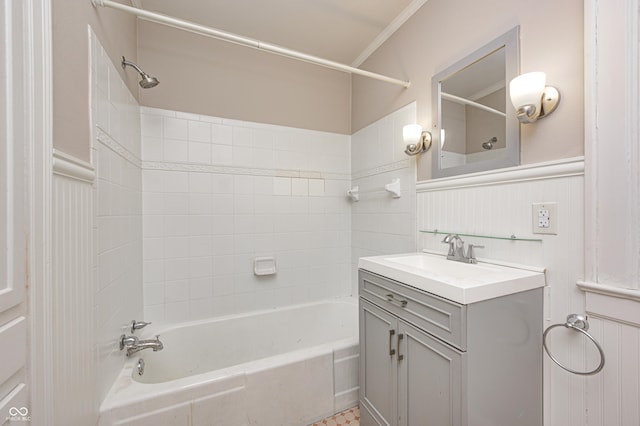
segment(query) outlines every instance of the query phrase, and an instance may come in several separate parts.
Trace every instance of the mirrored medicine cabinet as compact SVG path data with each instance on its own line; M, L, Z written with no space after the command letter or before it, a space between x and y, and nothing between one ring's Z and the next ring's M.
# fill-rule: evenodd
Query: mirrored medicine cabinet
M432 79L433 128L433 160L432 177L440 178L519 165L520 145L519 123L510 102L508 84L519 72L519 28L516 27L438 73Z

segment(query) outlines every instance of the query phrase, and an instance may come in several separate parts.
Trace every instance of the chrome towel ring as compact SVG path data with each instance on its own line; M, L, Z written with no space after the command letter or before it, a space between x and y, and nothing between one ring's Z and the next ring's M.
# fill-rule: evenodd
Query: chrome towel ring
M559 366L565 370L574 374L581 375L594 375L601 371L605 363L605 356L602 348L592 335L587 332L589 325L586 317L583 317L576 314L569 314L565 323L560 323L549 326L543 333L543 346L548 356ZM583 334L594 343L599 352L601 360L599 365L594 370L585 372L576 371L561 364L550 352L546 343L546 338L548 333L551 329L562 326L579 332Z

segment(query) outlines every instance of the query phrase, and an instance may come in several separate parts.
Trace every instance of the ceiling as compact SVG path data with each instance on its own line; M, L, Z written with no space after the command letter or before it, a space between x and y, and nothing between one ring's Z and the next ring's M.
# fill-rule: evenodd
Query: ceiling
M428 0L226 0L133 0L134 6L233 33L346 64L357 66Z

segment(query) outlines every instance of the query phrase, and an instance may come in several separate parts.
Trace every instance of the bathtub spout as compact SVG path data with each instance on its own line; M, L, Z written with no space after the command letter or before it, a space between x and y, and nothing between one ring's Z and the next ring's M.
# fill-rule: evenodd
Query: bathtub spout
M133 354L145 349L151 349L155 352L163 349L163 345L159 338L158 334L155 339L141 340L127 347L127 356L131 356Z

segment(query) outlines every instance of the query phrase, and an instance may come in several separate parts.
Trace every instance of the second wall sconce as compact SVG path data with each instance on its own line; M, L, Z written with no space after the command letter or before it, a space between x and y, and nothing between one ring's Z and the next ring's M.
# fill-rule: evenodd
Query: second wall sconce
M521 123L532 123L548 115L556 109L560 99L560 95L557 89L551 86L546 86L546 74L543 72L531 72L519 76L510 81L510 95L512 103L516 111L516 116Z
M406 147L404 152L408 155L413 156L427 151L432 146L432 136L430 132L422 130L422 126L415 124L410 124L403 127L403 139Z

